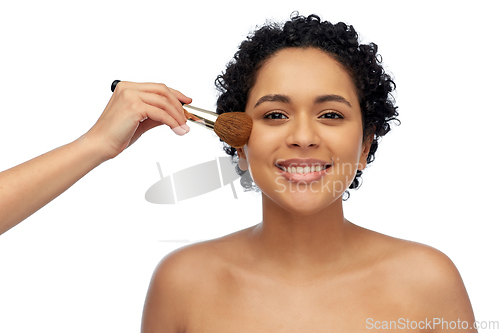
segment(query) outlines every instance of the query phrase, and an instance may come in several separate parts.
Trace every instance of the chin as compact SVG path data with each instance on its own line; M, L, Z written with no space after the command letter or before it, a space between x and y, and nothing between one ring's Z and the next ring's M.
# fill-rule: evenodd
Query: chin
M342 196L340 194L338 198L331 197L327 198L323 196L319 198L311 196L312 195L303 195L295 196L292 198L281 198L278 203L280 207L289 212L299 216L305 216L312 215L329 208L338 200L341 200Z

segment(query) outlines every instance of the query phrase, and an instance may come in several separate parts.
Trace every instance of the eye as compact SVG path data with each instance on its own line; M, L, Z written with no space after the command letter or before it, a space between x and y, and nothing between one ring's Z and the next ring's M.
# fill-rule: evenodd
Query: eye
M265 119L272 119L279 120L286 119L286 115L283 112L273 111L274 112L270 112L265 115L264 116Z
M340 113L331 111L330 112L324 113L324 114L320 116L320 118L327 119L342 119L344 118Z

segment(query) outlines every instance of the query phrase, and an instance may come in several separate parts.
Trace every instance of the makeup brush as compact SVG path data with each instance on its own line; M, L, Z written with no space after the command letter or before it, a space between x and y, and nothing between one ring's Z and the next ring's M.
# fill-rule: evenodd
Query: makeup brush
M219 115L219 114L182 103L184 108L191 110L191 113L184 109L184 113L187 119L195 123L213 131L225 142L234 148L241 148L247 143L251 132L253 123L251 117L243 112L229 112ZM120 80L114 80L111 86L111 90L113 93Z
M251 117L243 112L229 112L221 114L201 109L190 105L184 104L183 107L189 109L191 113L184 109L184 113L187 119L206 128L214 131L219 136L221 140L225 142L234 148L241 148L247 143L251 132L253 123Z

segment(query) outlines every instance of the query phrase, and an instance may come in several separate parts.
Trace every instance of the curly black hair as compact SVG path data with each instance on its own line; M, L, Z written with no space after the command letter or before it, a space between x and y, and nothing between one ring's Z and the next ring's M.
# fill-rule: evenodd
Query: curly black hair
M255 83L257 73L264 63L276 52L286 48L317 48L329 54L343 66L350 75L356 88L363 121L363 137L374 136L367 159L367 163L373 162L380 138L391 130L390 121L399 124L397 108L392 92L396 86L390 75L386 73L381 65L382 61L381 55L377 54L378 46L372 43L366 45L359 43L358 35L353 27L342 22L334 24L327 21L322 21L318 15L311 15L306 17L293 13L290 20L283 24L269 23L260 28L250 35L241 44L237 52L227 66L226 71L217 77L215 84L219 94L217 102L217 113L221 114L225 112L244 112L249 92ZM254 185L248 172L244 173L237 166L237 172L242 175L241 183L245 191L253 189L259 191L258 187ZM362 171L358 170L355 178L348 188L357 189L360 185ZM236 149L224 143L224 151L231 156L235 164Z

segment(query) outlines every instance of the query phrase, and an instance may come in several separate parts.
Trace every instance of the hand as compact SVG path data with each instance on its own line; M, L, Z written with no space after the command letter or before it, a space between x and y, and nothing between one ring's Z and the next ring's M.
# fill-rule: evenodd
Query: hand
M168 125L176 134L183 135L189 131L181 102L187 104L191 103L192 99L173 89L163 84L151 83L138 83L121 81L117 86L107 106L96 123L84 136L95 140L102 151L104 161L113 158L133 143L144 133L152 128L164 124Z

